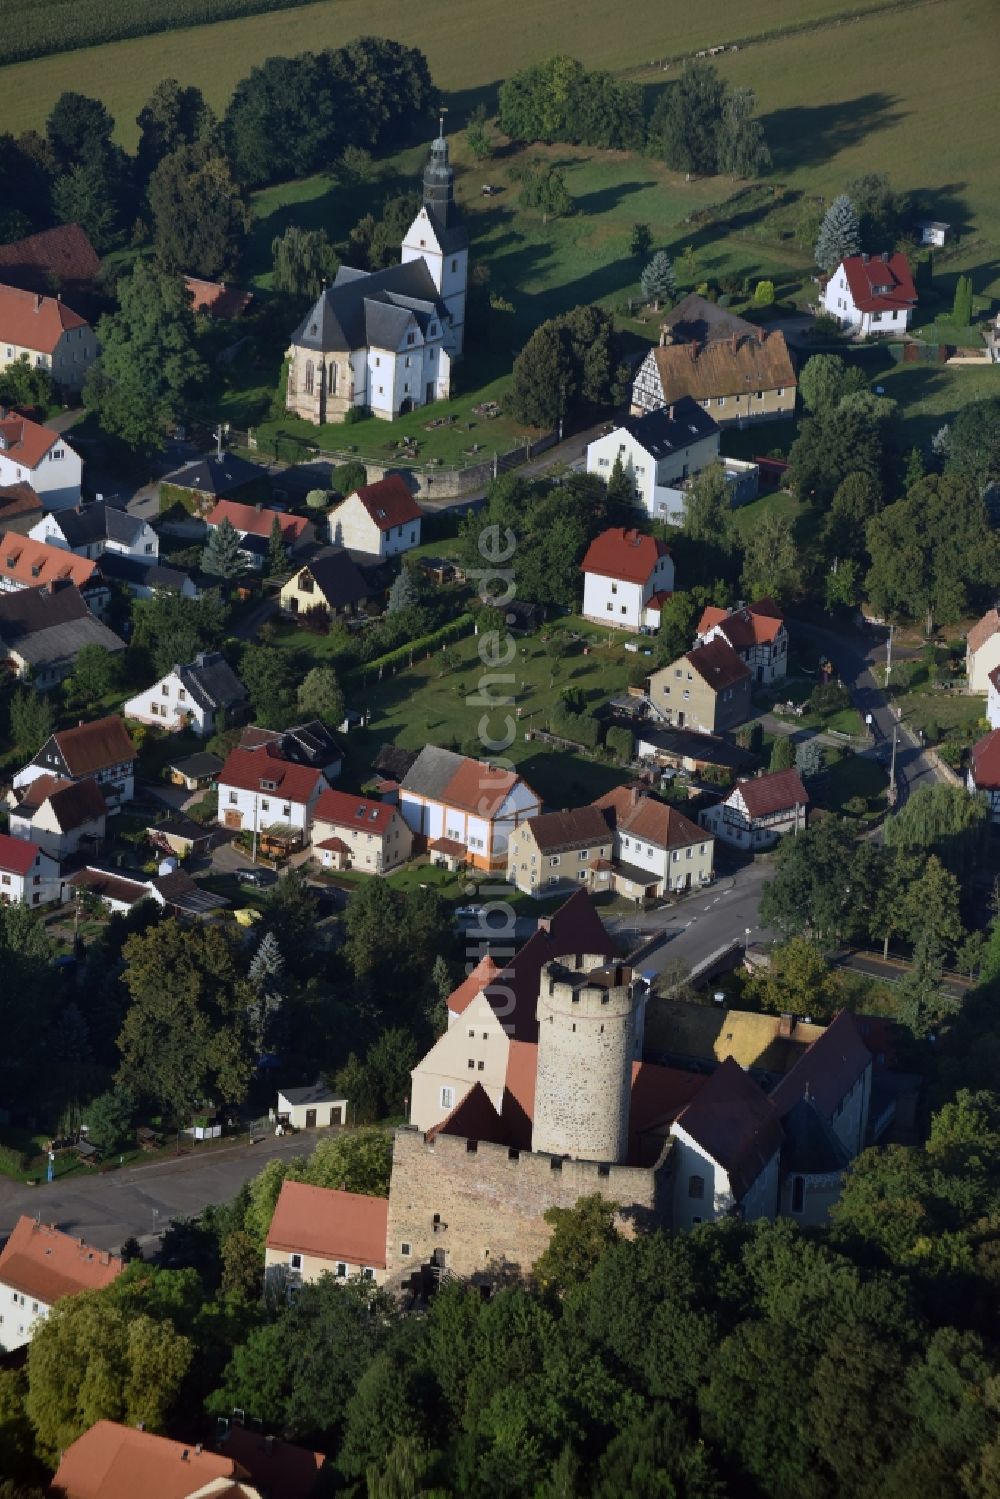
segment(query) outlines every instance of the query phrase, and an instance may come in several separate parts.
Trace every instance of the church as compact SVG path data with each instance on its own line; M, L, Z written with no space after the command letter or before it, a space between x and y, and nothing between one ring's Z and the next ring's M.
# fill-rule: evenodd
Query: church
M454 177L442 123L441 133L433 143L423 179L423 204L401 244L401 264L371 273L341 266L332 285L326 287L290 340L286 406L293 414L317 424L343 421L350 409L368 407L375 416L390 420L450 395L451 365L462 354L468 270L468 235L454 200Z

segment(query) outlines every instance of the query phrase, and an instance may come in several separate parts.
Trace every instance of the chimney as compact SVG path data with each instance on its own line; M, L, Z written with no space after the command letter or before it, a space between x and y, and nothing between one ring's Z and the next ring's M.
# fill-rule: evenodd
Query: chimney
M43 300L43 296L40 294L36 294L34 312L39 312L41 308Z
M189 1461L189 1449L183 1448L181 1455L181 1461L185 1462Z
M861 258L863 266L869 264L870 258L869 253L862 253Z
M196 1444L195 1451L196 1455L201 1455L203 1450L203 1444L199 1442L200 1443Z
M629 805L632 809L636 807L643 794L642 788L636 784L632 783L628 789L629 801Z
M881 258L884 264L888 264L890 257L890 253L887 251L882 251Z
M780 1017L778 1032L779 1037L787 1039L791 1037L794 1026L794 1019L792 1014L787 1012L783 1012Z
M551 930L551 918L547 916L537 918L537 923L536 932L550 934Z
M672 423L675 418L675 408L673 404L671 404L668 409L668 418Z
M660 347L671 347L674 341L674 335L671 329L666 325L662 325L660 335Z

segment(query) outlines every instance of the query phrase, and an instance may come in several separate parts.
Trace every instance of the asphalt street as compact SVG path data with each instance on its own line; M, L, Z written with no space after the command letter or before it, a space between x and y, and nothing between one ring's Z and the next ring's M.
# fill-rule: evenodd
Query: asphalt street
M209 1204L226 1202L273 1157L288 1157L310 1153L316 1141L312 1134L278 1137L268 1135L253 1146L244 1141L235 1146L212 1148L98 1175L76 1176L31 1188L0 1176L0 1237L9 1234L21 1214L35 1216L85 1240L97 1248L117 1251L126 1238L133 1235L146 1246L176 1217L195 1216Z
M735 874L720 877L715 884L701 891L693 892L676 905L621 919L609 925L614 933L628 940L630 947L637 947L656 933L663 933L664 943L638 964L644 973L659 973L679 962L691 970L733 939L749 943L769 940L774 934L759 926L759 903L764 882L772 876L770 862L758 861L739 869Z

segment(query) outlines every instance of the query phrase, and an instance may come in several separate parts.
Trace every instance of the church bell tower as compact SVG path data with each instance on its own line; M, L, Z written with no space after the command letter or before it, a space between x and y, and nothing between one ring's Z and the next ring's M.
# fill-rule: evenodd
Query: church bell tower
M468 269L468 234L454 198L454 170L450 163L448 143L444 135L444 119L442 114L439 135L433 142L423 176L423 205L404 238L401 258L404 263L420 258L424 260L440 296L448 311L451 330L450 355L453 359L462 356Z

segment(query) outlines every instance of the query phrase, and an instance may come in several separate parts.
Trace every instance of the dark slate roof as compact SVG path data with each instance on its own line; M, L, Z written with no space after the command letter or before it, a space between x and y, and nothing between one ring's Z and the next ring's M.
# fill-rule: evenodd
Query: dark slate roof
M113 652L126 648L122 640L93 616L75 585L56 583L47 589L29 588L0 596L0 641L34 666L74 655L86 644L96 643Z
M799 1099L806 1098L829 1119L857 1081L872 1064L872 1055L861 1036L854 1018L846 1011L840 1011L823 1033L808 1049L772 1093L771 1102L783 1118Z
M756 1082L731 1058L726 1058L677 1118L677 1124L715 1161L727 1171L735 1198L739 1201L782 1146L783 1134L778 1111Z
M633 437L652 457L659 459L718 432L718 425L703 407L689 396L683 396L671 405L638 417L627 416L618 424Z
M133 546L141 534L144 523L142 519L131 515L127 511L101 501L84 508L59 512L55 517L67 543L72 549L106 540L113 540L125 545Z
M453 751L435 746L427 745L420 752L403 779L404 788L433 801L442 799L447 787L463 764L465 757Z
M248 695L245 687L220 652L201 653L193 663L175 666L174 670L199 707L208 712L237 706L245 702Z
M222 770L223 762L221 758L209 752L197 752L190 756L169 762L168 768L190 778L200 779L206 777L217 775Z
M184 571L156 561L147 561L112 552L106 552L99 558L99 569L105 577L115 581L171 592L179 592L190 576Z
M347 267L341 267L333 285L324 290L291 339L293 345L320 351L349 351L368 347L397 348L412 313L424 332L431 316L447 321L447 311L439 296L425 261L418 259L370 274Z
M224 496L243 487L252 481L268 477L265 469L233 453L224 453L220 459L214 454L205 455L166 477L165 483L179 487L196 490L211 495Z
M398 781L402 781L417 759L418 751L412 750L389 744L383 744L379 749L373 764L373 770L384 777Z
M830 1174L843 1170L849 1163L850 1155L808 1098L797 1101L782 1119L785 1141L782 1153L782 1165L786 1171L805 1175Z
M463 222L457 218L447 226L433 208L424 204L429 221L443 253L450 254L468 248L469 242L468 230Z
M277 1091L291 1105L306 1105L314 1103L326 1103L346 1101L345 1096L320 1079L309 1085L294 1087L282 1087Z
M706 343L728 338L735 334L740 337L757 336L760 330L754 325L694 292L686 296L663 318L661 326L669 330L678 341Z
M367 598L369 590L354 561L343 547L330 547L319 552L306 565L327 604L334 608L341 608Z

